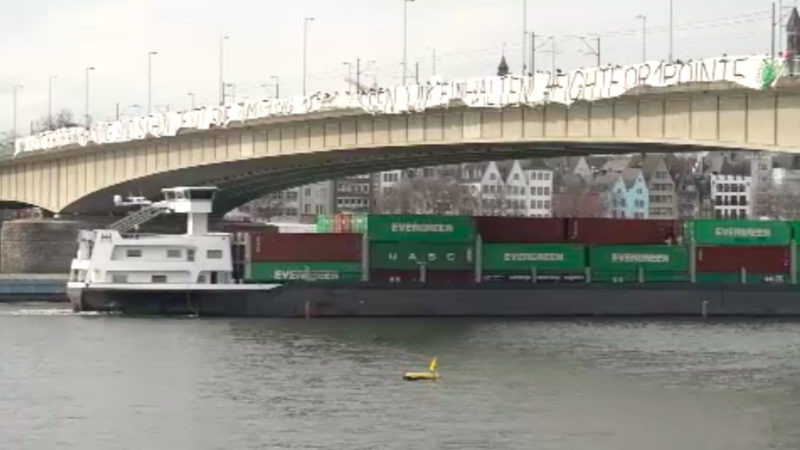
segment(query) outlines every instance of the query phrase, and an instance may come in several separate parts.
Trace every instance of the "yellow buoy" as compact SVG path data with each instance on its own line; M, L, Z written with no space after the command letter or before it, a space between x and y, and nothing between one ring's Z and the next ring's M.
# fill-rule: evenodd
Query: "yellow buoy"
M435 357L429 362L428 371L422 372L407 372L403 375L403 379L409 381L431 380L435 380L439 378L439 374L436 370L437 364L437 358Z

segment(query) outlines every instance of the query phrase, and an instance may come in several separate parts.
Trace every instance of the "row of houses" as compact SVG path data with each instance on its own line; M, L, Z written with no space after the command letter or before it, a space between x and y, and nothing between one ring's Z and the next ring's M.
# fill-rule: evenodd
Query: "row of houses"
M540 217L600 217L666 219L699 217L742 218L776 215L766 207L778 200L774 192L776 186L795 186L800 193L800 171L794 160L763 153L722 152L710 154L601 156L499 161L404 169L332 180L287 190L259 200L262 216L272 220L299 221L308 220L319 214L366 212L426 214L462 214Z

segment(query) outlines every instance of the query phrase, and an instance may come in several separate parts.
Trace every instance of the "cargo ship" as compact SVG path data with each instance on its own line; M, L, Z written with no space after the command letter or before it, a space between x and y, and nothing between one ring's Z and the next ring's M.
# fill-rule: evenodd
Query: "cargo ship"
M179 187L164 189L164 200L152 203L145 199L114 200L121 205L142 207L106 229L81 231L66 290L74 309L146 314L289 317L415 316L800 316L800 288L797 284L796 244L800 223L744 220L565 219L404 215L368 215L360 233L284 233L257 231L218 233L207 230L215 187ZM146 221L165 213L187 214L186 233L173 235L132 233Z

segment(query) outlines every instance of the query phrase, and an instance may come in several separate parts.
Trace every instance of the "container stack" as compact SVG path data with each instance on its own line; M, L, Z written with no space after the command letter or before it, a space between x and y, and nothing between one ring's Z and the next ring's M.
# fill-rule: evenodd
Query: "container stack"
M391 215L370 215L368 221L370 280L380 282L395 282L399 283L418 282L451 283L471 281L474 275L474 243L475 233L473 223L469 217L453 216Z
M589 274L592 282L608 283L661 282L689 281L688 253L684 247L674 245L680 232L679 222L671 220L601 219L569 219L567 229L569 242L587 245Z
M245 271L247 281L254 282L323 281L327 282L344 281L357 281L361 280L362 238L360 234L272 233L251 234L249 268Z
M791 228L789 224L782 222L743 220L695 220L687 223L687 232L696 246L696 269L698 282L730 283L779 283L788 282L790 278L791 254L790 250Z
M317 215L315 224L317 233L367 233L367 220L368 215L365 213L338 213L333 215Z
M538 282L572 282L585 280L584 270L586 262L584 245L566 243L566 223L565 219L540 218L475 217L476 230L482 241L480 280L488 282L513 281Z

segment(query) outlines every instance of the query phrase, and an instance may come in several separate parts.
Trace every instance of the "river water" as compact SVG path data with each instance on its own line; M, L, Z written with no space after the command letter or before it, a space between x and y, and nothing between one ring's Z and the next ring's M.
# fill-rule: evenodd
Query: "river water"
M660 321L582 320L560 321L457 319L305 320L146 318L73 314L57 305L0 305L0 449L500 449L685 449L800 449L800 321ZM432 355L438 356L442 378L437 383L401 381L404 370L423 369Z

